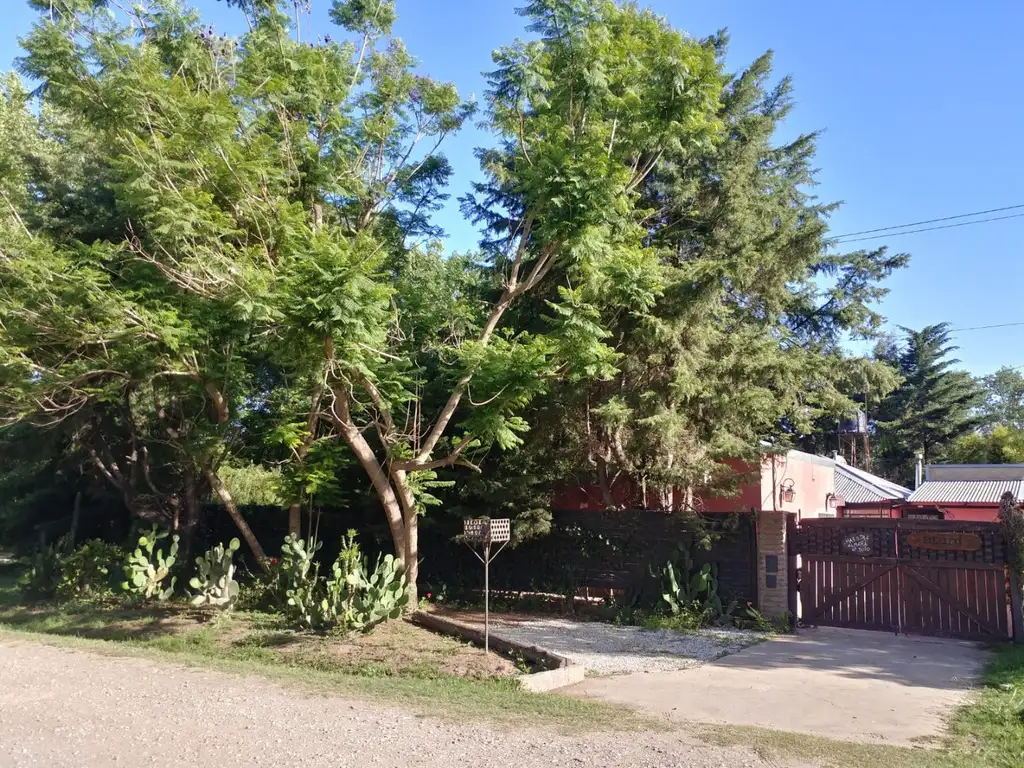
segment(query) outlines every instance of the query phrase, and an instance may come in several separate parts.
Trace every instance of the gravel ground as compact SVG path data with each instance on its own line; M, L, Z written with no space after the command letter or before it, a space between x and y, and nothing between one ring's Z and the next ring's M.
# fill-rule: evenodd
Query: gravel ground
M491 620L492 634L514 642L538 646L566 657L587 669L589 673L597 675L686 669L721 657L762 641L764 634L734 629L706 629L689 635L669 630L649 630L632 626L617 626L601 622L584 622L553 618L508 619Z
M720 768L780 767L778 762L767 763L747 749L709 747L679 733L586 733L574 738L539 730L503 728L475 723L457 724L413 716L399 709L335 697L309 696L257 677L243 677L132 658L116 658L19 641L0 641L0 767L70 768L116 766L219 768L226 765L302 768L343 766L492 767L589 766Z

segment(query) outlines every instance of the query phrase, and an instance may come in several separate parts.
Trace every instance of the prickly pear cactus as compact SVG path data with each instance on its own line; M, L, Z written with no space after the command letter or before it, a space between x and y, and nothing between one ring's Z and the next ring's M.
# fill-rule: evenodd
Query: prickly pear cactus
M190 599L193 606L208 605L228 609L237 599L239 592L239 585L233 578L235 567L233 560L234 555L240 546L239 539L233 538L226 548L220 543L201 556L196 558L197 575L190 579L189 586L198 592Z
M162 601L172 597L177 577L170 576L171 569L175 566L179 538L176 534L171 537L171 544L167 553L160 549L156 549L157 542L170 536L166 531L160 531L155 524L150 532L139 537L137 548L129 555L124 571L127 578L122 584L122 588L143 600L156 599Z
M320 630L326 628L330 623L329 617L325 615L319 595L321 587L321 580L319 576L319 564L315 559L315 554L322 547L322 542L314 540L306 541L289 533L282 546L281 573L285 588L286 602L285 613L298 625L308 629Z
M406 578L400 562L390 554L377 560L377 564L372 574L368 578L362 568L348 575L349 582L355 589L355 597L350 619L350 627L364 631L368 631L381 622L400 617L409 600L406 590Z

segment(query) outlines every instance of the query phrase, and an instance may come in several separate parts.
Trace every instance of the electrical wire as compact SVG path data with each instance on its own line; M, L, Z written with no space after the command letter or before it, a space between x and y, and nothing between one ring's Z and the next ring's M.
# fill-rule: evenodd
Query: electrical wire
M935 227L922 228L920 229L889 233L880 235L874 235L867 237L856 237L846 240L839 241L837 244L844 245L848 243L887 238L897 236L945 229L962 227L977 224L1002 220L1020 218L1024 218L1024 213L996 217Z
M981 330L994 329L1018 326L1024 326L1024 321L1019 322L1014 322L980 326L956 328L950 329L948 332L952 333L957 332Z
M835 236L836 240L857 235L871 234L896 229L904 229L909 227L983 215L1024 208L1024 204L1018 204L1004 207L957 215L913 222L910 223L848 233Z

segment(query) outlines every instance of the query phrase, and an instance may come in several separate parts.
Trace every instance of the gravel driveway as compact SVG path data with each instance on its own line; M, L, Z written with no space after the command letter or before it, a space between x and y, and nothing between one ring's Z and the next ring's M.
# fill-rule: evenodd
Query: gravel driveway
M708 629L689 634L668 630L650 630L632 626L619 626L597 621L581 621L530 615L491 615L491 634L517 643L540 647L563 656L586 668L588 673L599 675L687 669L735 652L764 640L764 634L734 629ZM473 613L450 612L443 614L465 623L482 624L482 615Z
M413 716L395 708L334 697L306 695L257 677L238 677L212 671L132 658L118 658L0 638L0 767L12 767L190 766L194 768L221 768L226 765L333 768L343 766L493 767L586 766L732 768L781 765L765 762L746 749L709 747L679 733L587 733L574 738L539 730L501 728L475 723L457 724Z

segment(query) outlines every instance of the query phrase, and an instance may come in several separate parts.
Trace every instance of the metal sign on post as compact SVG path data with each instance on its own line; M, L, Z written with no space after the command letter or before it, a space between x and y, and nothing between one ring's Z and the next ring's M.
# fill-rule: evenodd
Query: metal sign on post
M495 519L481 518L464 520L464 537L467 544L484 565L485 582L484 586L485 608L485 653L489 652L489 566L491 562L510 540L510 519ZM474 545L482 545L483 555L475 550ZM492 552L492 544L502 544L497 550Z

